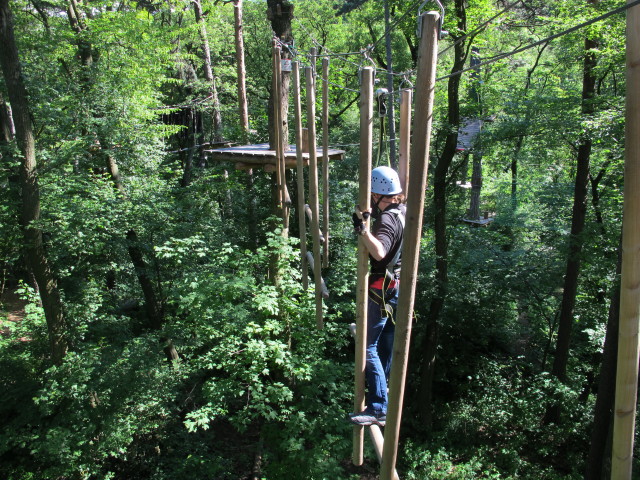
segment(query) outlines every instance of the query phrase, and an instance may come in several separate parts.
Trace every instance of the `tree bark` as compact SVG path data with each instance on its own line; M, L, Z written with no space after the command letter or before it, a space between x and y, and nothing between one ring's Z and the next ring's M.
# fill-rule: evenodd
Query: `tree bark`
M133 228L126 233L127 248L144 296L149 328L160 329L163 323L163 310L154 289L152 278L148 273L149 268L144 258L137 233ZM100 147L100 152L104 157L105 165L115 188L124 198L126 194L116 159L110 154L111 146L103 132L96 126L96 133ZM70 25L73 31L79 35L87 28L75 0L70 0L68 11ZM77 40L78 52L83 66L87 67L91 65L93 59L90 55L92 51L92 45L82 40ZM91 78L86 74L82 79L83 86L86 90L90 86ZM89 51L89 58L85 55Z
M469 219L474 220L478 220L480 217L480 197L482 185L482 154L480 150L476 150L473 154L473 167L471 183L470 210Z
M293 15L294 7L293 3L287 0L267 0L268 9L267 16L270 21L275 36L281 41L285 43L289 43L293 41L291 22ZM282 124L282 133L284 141L285 150L289 149L289 136L288 111L290 84L290 72L283 72L281 76L281 101L280 105ZM275 149L275 128L273 116L273 105L275 92L271 91L269 99L268 119L269 139L270 149ZM290 58L290 54L283 47L282 52L282 58Z
M194 11L195 20L199 27L199 33L202 44L205 76L209 84L209 89L213 104L212 117L212 121L214 137L214 141L218 142L222 141L222 123L219 100L215 78L213 73L210 50L206 25L200 0L192 0Z
M594 409L594 419L591 434L591 440L586 465L585 480L597 480L601 479L607 456L606 452L613 426L612 417L615 399L615 390L617 363L618 337L620 306L620 286L618 280L613 287L613 292L609 309L608 320L599 378L596 402ZM618 258L616 270L616 275L619 280L621 272L622 258L622 244L620 243L618 250Z
M584 241L582 235L585 225L590 161L592 142L588 136L584 136L581 140L578 148L571 231L569 238L569 248L565 274L563 294L558 325L558 334L555 355L551 373L562 382L567 381L567 369L574 310L581 263L581 254ZM595 78L593 71L596 65L596 60L593 50L599 44L594 40L586 38L583 73L582 114L589 115L595 111L592 102L595 92ZM545 417L545 421L557 423L560 419L559 405L555 404L548 408Z
M136 273L145 301L145 307L147 315L149 327L153 329L160 329L164 321L162 305L158 300L155 291L152 278L148 273L150 268L145 260L140 242L137 233L134 229L130 229L126 235L128 252ZM105 163L115 188L123 197L126 197L126 193L115 158L109 154L109 149L105 147L104 141L100 139L101 150L105 156Z
M4 98L0 92L0 141L8 144L13 141L15 134L15 126L13 122L13 119L10 105L6 103Z
M40 198L36 165L35 140L27 93L22 74L13 29L12 17L7 0L0 0L0 60L15 123L16 139L23 157L21 167L21 221L24 237L24 256L28 268L36 280L46 319L49 337L51 358L54 364L61 364L68 349L68 341L65 337L66 333L66 324L59 290L44 249L42 231L33 224L40 219Z

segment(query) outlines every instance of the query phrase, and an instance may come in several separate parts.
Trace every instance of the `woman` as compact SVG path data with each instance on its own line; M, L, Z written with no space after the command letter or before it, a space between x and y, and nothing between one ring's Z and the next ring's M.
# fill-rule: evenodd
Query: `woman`
M401 256L405 219L404 197L398 174L390 167L377 167L372 171L371 186L371 195L372 211L360 211L359 206L353 215L354 229L362 236L364 244L369 254L370 266L367 324L365 380L367 384L367 405L364 411L350 415L350 422L359 425L385 425L387 406L387 386L392 357L395 314L398 297ZM374 221L370 232L365 220L370 214Z

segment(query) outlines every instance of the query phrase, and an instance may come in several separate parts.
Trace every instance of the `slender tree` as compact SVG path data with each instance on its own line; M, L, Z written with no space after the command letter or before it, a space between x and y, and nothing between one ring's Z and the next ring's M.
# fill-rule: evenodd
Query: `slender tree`
M449 127L443 150L437 160L433 176L434 228L436 264L436 289L430 304L425 335L420 346L422 357L419 396L420 411L428 430L432 427L432 390L435 368L436 352L438 344L440 316L444 306L447 293L448 275L448 249L446 231L447 179L449 170L456 152L458 126L460 122L460 113L459 92L461 75L452 75L448 82L448 98L447 123ZM455 8L458 30L461 36L454 36L454 60L451 72L457 72L463 68L468 54L468 46L472 39L464 36L467 28L466 5L465 0L455 0Z
M286 44L292 44L293 38L291 22L293 18L294 4L287 0L267 0L267 16L271 23L272 29L275 36L280 41ZM281 81L281 95L280 104L282 124L282 131L285 148L289 145L288 108L290 84L290 72L282 72ZM275 127L273 123L273 110L274 92L272 91L269 98L269 144L271 149L275 149ZM283 48L281 54L283 58L291 58L287 48Z
M591 138L586 134L581 137L577 150L576 172L572 213L571 231L569 237L569 244L560 314L558 324L558 332L555 355L551 373L562 382L566 382L574 310L577 292L579 274L581 265L581 255L584 241L582 234L585 226L590 160L592 144ZM594 52L598 45L598 40L590 38L586 38L584 43L585 53L583 64L582 113L587 116L592 115L594 111L593 101L595 94L596 78L594 72L596 65L596 57ZM560 418L559 406L554 404L549 407L545 416L547 422L558 422ZM593 5L598 0L588 0L589 4Z
M150 269L143 255L143 249L137 233L135 229L129 229L126 235L127 249L145 299L145 306L150 328L159 329L163 323L163 308L154 287L152 278L149 274ZM70 0L67 11L70 25L76 36L76 43L83 73L81 80L81 87L86 94L89 90L91 85L91 78L87 69L93 65L93 46L83 37L88 28L83 14L75 0ZM112 149L105 133L97 123L94 130L100 147L99 153L102 157L115 189L120 193L123 198L127 196L116 158L111 154Z
M216 83L216 80L214 76L209 43L209 39L207 31L206 24L202 8L202 4L200 0L192 0L195 19L198 26L198 30L201 42L205 75L207 81L209 86L209 92L213 104L212 117L214 141L218 142L222 140L222 121L220 109L220 105Z
M36 164L36 152L35 139L28 98L14 35L12 16L7 0L0 0L0 42L3 46L0 50L0 60L15 123L16 139L22 155L20 184L21 188L21 220L24 236L23 254L29 270L35 279L45 314L49 337L51 358L54 364L61 363L69 347L66 335L66 322L59 290L44 248L42 230L36 225L40 217L40 197Z

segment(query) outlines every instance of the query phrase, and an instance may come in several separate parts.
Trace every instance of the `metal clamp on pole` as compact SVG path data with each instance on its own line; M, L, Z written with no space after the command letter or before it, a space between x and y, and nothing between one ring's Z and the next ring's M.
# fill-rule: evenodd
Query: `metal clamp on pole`
M379 88L375 91L375 95L378 107L378 115L383 118L387 113L387 106L386 102L388 94L389 93L387 88Z
M417 36L419 38L421 38L422 31L422 11L425 5L433 1L437 4L440 10L440 18L438 24L438 39L440 40L444 38L444 36L448 35L447 31L442 30L442 26L444 21L445 13L444 7L439 0L425 0L419 8L418 13Z

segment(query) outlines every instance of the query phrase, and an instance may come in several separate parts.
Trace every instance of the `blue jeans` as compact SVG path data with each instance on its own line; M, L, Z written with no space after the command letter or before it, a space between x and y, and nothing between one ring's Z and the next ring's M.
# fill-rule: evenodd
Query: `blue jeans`
M368 300L366 357L365 376L368 389L367 398L367 411L377 416L387 413L387 385L391 367L395 326L394 322L398 299L398 289L387 289L384 296L384 302L392 306L394 314L393 319L386 314L384 307L372 300L370 295ZM381 290L374 290L378 294L382 295Z

